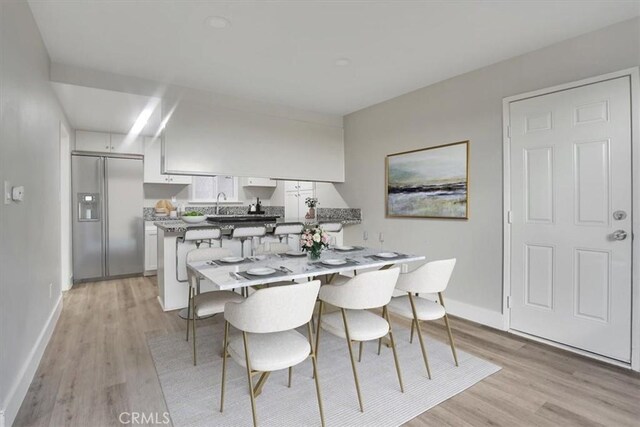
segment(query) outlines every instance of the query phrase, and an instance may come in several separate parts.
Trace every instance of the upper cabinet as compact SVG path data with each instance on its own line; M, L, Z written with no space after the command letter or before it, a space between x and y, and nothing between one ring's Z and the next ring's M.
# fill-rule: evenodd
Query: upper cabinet
M241 185L244 187L268 187L275 188L277 184L277 181L269 178L249 177L242 177L241 180Z
M306 181L285 181L285 191L288 192L311 191L315 190L314 189L314 182Z
M143 154L143 137L128 138L125 134L114 134L103 132L97 132L76 130L76 139L75 150L80 151L126 154Z
M161 138L145 137L144 140L144 183L178 184L187 185L191 184L192 180L191 176L172 175L162 174L161 171Z
M110 152L110 133L95 132L76 130L76 136L75 149L78 151L103 152Z
M144 141L145 137L139 136L133 138L123 134L114 134L110 134L111 138L111 152L117 153L128 154L144 154Z

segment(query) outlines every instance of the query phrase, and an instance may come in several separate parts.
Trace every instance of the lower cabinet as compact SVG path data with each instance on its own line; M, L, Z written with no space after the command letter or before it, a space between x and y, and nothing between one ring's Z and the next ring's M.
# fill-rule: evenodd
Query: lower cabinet
M157 267L157 227L152 225L153 226L145 226L145 242L144 265L145 275L152 275L156 273Z

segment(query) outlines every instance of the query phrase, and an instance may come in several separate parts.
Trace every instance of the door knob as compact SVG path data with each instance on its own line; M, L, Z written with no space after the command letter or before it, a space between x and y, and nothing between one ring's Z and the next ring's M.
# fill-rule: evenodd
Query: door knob
M626 239L627 237L627 232L623 230L617 230L613 232L611 236L613 240L616 240L621 241Z

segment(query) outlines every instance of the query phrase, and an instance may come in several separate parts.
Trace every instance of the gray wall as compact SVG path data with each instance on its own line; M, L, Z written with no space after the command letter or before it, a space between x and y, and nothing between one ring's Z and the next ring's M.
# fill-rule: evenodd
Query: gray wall
M640 20L636 18L429 86L351 114L345 117L346 182L336 186L350 206L362 208L363 222L361 226L345 228L347 242L361 242L362 230L368 230L370 237L369 244L377 243L377 232L385 232L385 246L426 255L429 260L456 256L458 263L448 293L450 299L498 312L502 310L502 101L504 97L640 65ZM387 154L470 139L470 220L386 219L384 193L384 161Z
M8 180L15 185L24 185L26 194L24 202L7 205L0 202L0 409L6 410L7 425L10 425L31 380L33 366L38 364L38 360L26 367L32 352L60 297L60 197L59 128L61 120L67 124L49 83L49 58L26 1L1 1L0 9L0 181ZM50 297L49 282L53 288Z

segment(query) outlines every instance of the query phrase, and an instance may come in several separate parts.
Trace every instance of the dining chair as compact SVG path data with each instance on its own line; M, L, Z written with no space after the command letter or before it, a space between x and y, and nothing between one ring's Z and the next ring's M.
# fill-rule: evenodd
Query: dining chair
M320 304L318 316L318 331L316 337L316 354L318 354L320 332L321 328L335 336L346 339L356 388L360 411L364 411L352 346L352 342L359 342L361 355L363 342L379 339L388 335L389 337L401 392L404 392L403 383L391 326L386 306L391 299L400 271L398 267L390 269L366 272L338 284L328 284L321 287L319 294ZM325 303L338 307L340 310L323 315L323 307ZM368 310L382 307L382 315L380 316Z
M321 422L324 427L324 416L310 320L321 283L317 280L300 284L258 290L240 303L226 303L224 310L225 323L224 330L220 412L223 412L227 355L237 363L246 368L253 421L255 427L257 423L255 396L260 393L270 372L285 369L289 370L289 387L291 387L292 367L311 357L316 391ZM229 325L241 331L241 336L229 338ZM294 329L307 324L308 338ZM254 387L252 376L261 374Z
M200 317L204 317L222 313L227 302L240 302L245 299L239 294L235 292L227 290L217 290L200 293L200 282L201 278L199 274L191 268L187 267L188 280L189 286L189 296L187 310L187 327L186 338L189 342L189 322L191 322L191 326L193 338L193 364L196 365L196 320ZM218 260L232 255L231 250L224 248L202 248L198 249L194 249L187 253L187 263L202 261L209 261Z
M419 321L426 321L444 318L455 365L458 366L458 360L454 342L442 294L448 285L451 276L456 263L456 259L447 259L427 263L412 272L401 274L397 282L396 290L403 291L408 294L391 299L387 309L394 314L412 321L410 342L413 341L414 328L417 332L424 361L428 376L431 380L431 373L426 349ZM419 298L419 294L438 294L438 303L424 298Z

